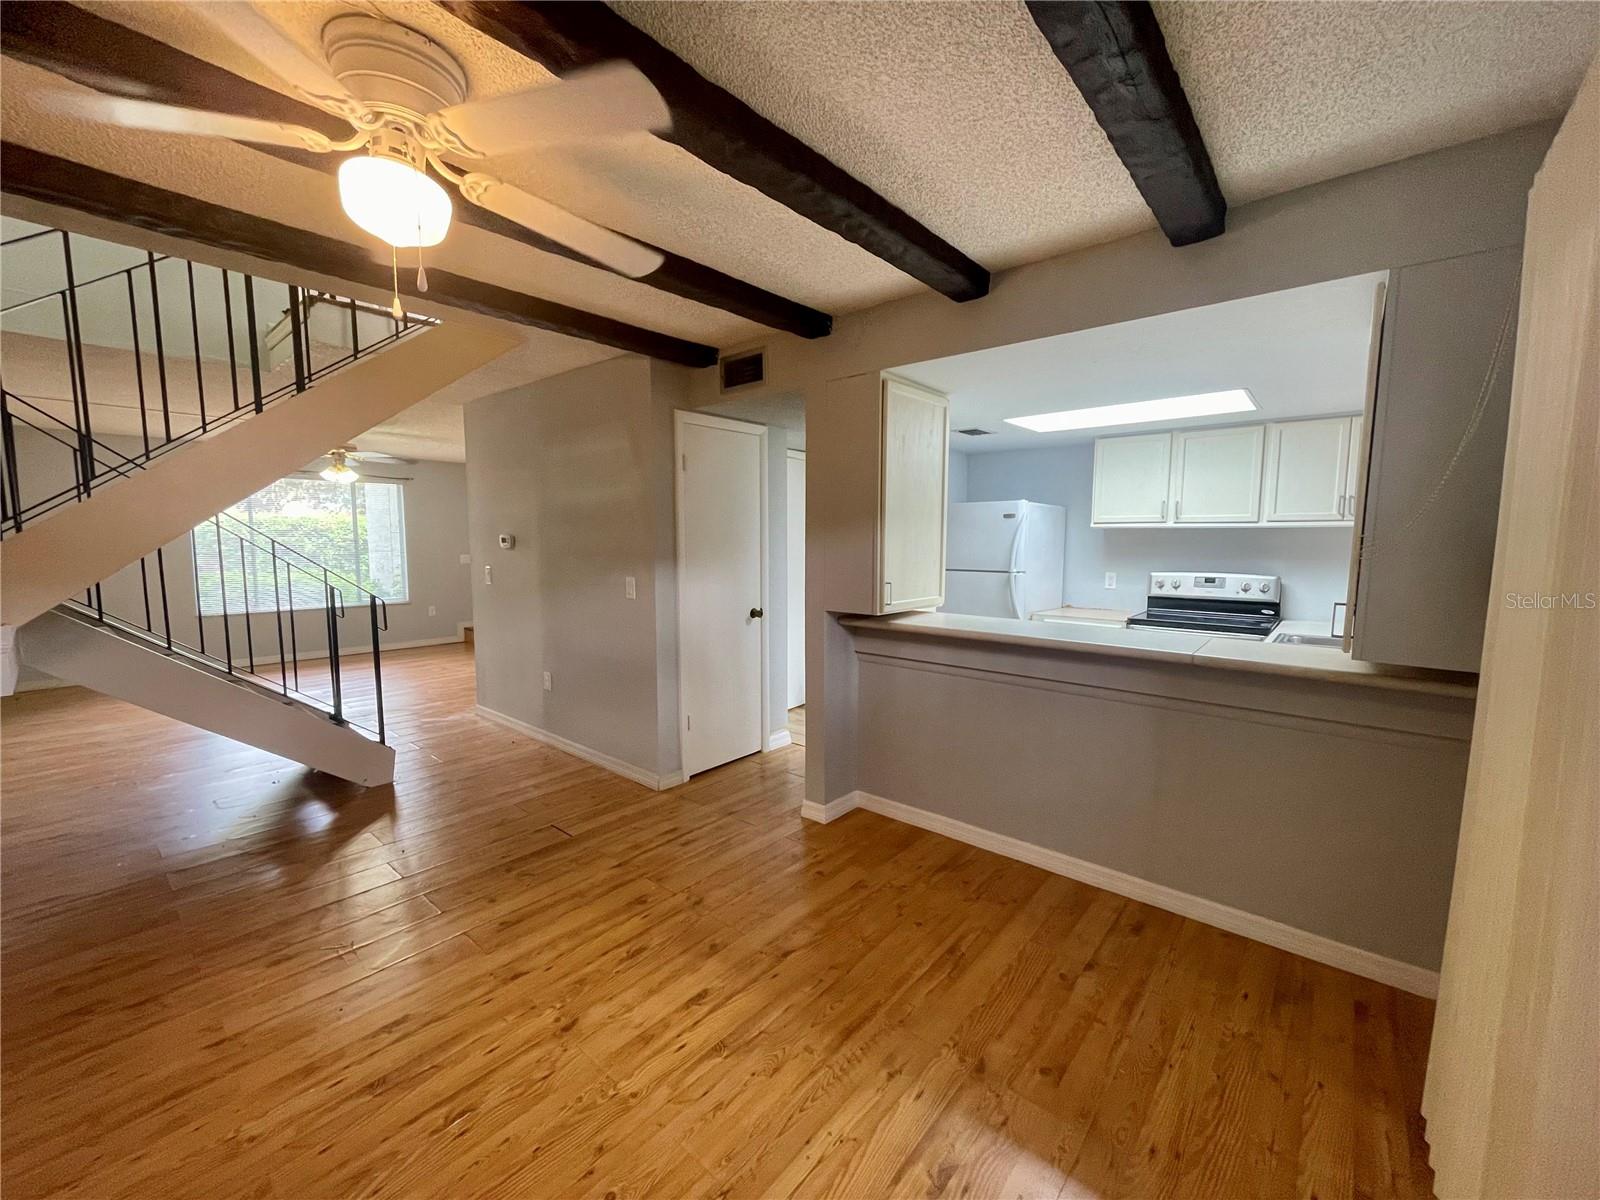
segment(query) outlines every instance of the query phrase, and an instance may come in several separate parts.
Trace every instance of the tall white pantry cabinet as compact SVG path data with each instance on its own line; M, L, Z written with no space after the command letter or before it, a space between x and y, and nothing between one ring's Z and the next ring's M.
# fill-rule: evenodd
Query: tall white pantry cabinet
M943 601L949 446L948 397L895 377L875 373L833 381L808 405L809 537L820 544L822 573L817 583L824 607L832 611L872 615L937 608Z

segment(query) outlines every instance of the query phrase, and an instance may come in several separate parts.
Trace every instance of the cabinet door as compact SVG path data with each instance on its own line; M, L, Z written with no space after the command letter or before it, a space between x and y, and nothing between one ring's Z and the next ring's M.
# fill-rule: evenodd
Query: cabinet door
M1176 434L1174 481L1174 520L1179 523L1252 523L1259 522L1264 429L1259 425L1240 428L1185 431Z
M882 456L879 537L879 612L936 607L943 602L948 460L948 398L897 379L883 380L881 421Z
M1167 521L1170 478L1172 434L1162 433L1095 440L1091 520L1093 524L1160 523Z
M1515 351L1520 246L1401 268L1392 277L1370 436L1370 459L1362 508L1361 551L1352 639L1353 657L1373 662L1471 672L1478 670L1491 583Z
M1351 519L1349 475L1350 418L1331 419L1275 424L1268 427L1266 487L1267 522L1347 521Z
M1362 416L1356 416L1349 419L1349 431L1345 494L1346 503L1345 520L1353 521L1356 508L1356 496L1360 488L1364 450L1362 440L1364 425Z

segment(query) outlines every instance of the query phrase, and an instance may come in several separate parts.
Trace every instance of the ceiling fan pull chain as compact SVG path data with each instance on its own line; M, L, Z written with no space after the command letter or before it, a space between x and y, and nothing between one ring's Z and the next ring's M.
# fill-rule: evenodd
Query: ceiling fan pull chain
M398 293L398 279L397 248L391 245L391 253L393 277L393 297L390 311L395 320L401 320L404 316L404 311Z
M418 262L417 269L417 283L418 291L424 293L428 290L427 278L423 261L423 251L420 222L419 221L417 253Z

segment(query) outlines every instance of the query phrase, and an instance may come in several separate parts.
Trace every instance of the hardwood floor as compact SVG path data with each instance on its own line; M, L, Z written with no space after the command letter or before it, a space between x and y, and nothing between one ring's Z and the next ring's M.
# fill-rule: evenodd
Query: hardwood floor
M745 759L658 795L474 716L470 655L455 646L386 655L383 668L400 769L395 787L362 793L262 754L75 688L5 701L3 849L3 1181L5 1196L184 1197L526 1196L1409 1197L1430 1194L1417 1108L1432 1005L1411 996L862 811L824 828L800 821L802 751L793 748Z

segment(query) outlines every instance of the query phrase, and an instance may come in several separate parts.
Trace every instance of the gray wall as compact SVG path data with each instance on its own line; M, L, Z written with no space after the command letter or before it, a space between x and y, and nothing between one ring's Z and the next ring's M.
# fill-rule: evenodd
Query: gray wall
M957 455L963 480L963 498L970 501L1024 499L1065 506L1068 515L1067 602L1082 607L1144 608L1148 574L1153 570L1195 568L1283 576L1286 619L1330 621L1333 602L1346 599L1352 528L1275 529L1259 527L1232 529L1097 529L1090 526L1093 442L1047 448ZM1103 578L1108 571L1117 573L1117 589L1106 590Z
M655 776L679 770L672 489L674 399L683 389L675 369L626 355L473 402L466 409L467 466L479 704L523 723L573 741ZM625 577L635 577L637 599L625 598ZM497 548L500 533L515 535L514 549ZM541 688L544 671L552 674L552 691ZM483 566L493 567L493 584L484 582Z
M380 636L380 645L458 640L463 625L471 622L470 566L459 561L468 549L466 471L460 463L377 464L362 473L375 481L398 480L404 490L409 602L388 605L389 630ZM29 428L17 428L19 479L25 484L24 504L72 484L71 460L64 447ZM173 635L195 646L201 637L195 614L191 548L187 536L163 548ZM101 585L107 612L143 624L143 587L136 562ZM294 618L294 640L301 656L314 656L327 650L326 626L321 610L300 610ZM258 613L249 618L251 637L261 659L277 658L277 621L271 614ZM339 630L342 650L370 648L370 620L350 609ZM223 617L204 618L207 651L223 652ZM230 617L229 633L240 661L245 657L245 617ZM132 454L138 447L133 439L108 436L98 439L116 451ZM151 586L152 616L159 623L159 596L153 561L146 567ZM49 678L24 666L19 681L26 686L47 683Z
M862 790L1428 970L1439 968L1468 755L1473 701L1192 666L885 636L857 631L861 713L859 786Z
M961 306L935 295L916 296L838 318L833 336L810 342L780 334L768 341L766 393L805 395L808 438L808 611L808 684L807 791L810 802L825 803L855 789L859 720L851 639L830 616L821 598L863 592L860 564L836 548L855 544L863 515L818 502L835 490L835 472L848 479L858 467L850 447L824 437L817 422L831 382L933 358L1521 243L1529 187L1553 135L1554 125L1544 123L1387 165L1233 208L1224 236L1177 250L1153 231L997 274L990 296ZM850 578L818 579L830 564ZM1050 737L1054 727L1041 715L1035 732ZM708 375L696 388L715 393L716 381ZM914 804L914 794L893 797Z

